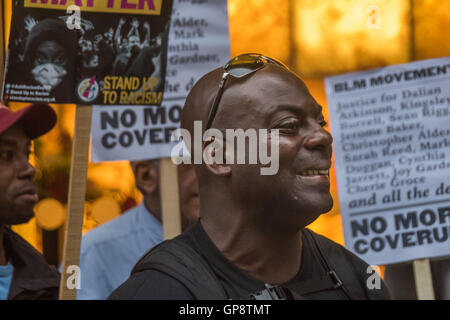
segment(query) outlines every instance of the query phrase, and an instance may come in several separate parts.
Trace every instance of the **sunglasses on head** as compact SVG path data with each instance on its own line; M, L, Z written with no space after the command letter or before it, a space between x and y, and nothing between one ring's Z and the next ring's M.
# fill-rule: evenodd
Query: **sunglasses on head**
M210 128L217 112L218 106L222 96L224 89L225 83L229 76L232 76L236 78L241 78L248 75L253 73L263 68L267 63L271 63L282 67L288 69L284 64L273 59L257 53L247 53L235 57L228 61L224 68L224 72L222 76L218 91L213 101L208 117L207 124L205 130Z

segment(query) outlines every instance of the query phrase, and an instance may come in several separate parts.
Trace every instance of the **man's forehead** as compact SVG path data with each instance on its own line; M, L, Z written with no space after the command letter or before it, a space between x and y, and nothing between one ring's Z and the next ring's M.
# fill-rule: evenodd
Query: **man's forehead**
M31 144L31 140L26 134L23 128L20 126L16 124L11 127L1 134L0 135L0 145L4 146L5 145L17 145L21 143L25 142L25 144L30 145Z
M235 106L246 106L247 111L251 111L248 109L254 109L255 112L272 113L278 110L299 109L306 107L321 108L314 99L301 79L291 72L276 66L269 65L248 78L233 82L223 95L224 105L222 112L226 113L228 109L232 108L236 111Z
M234 123L244 120L242 116L253 118L253 112L260 113L270 112L273 106L284 105L292 105L317 104L312 97L301 79L293 73L288 70L278 66L266 63L265 67L252 74L243 77L239 79L229 77L225 84L222 98L219 104L217 113L214 121L216 127L221 122L226 126L230 126L230 121ZM206 121L214 98L217 94L222 76L224 72L224 68L217 68L204 76L198 81L188 96L183 112L182 119L182 128L186 128L191 131L193 129L192 125L194 120L199 120Z
M61 44L54 40L46 40L39 44L39 45L37 49L38 51L42 50L51 49L59 50L63 50L63 46Z
M247 78L243 78L239 81L233 81L243 87L243 92L249 92L248 89L260 90L257 93L262 96L267 97L279 94L285 94L287 90L289 91L294 90L299 93L309 95L309 93L303 81L294 73L282 67L268 63L263 69L259 70Z
M279 112L285 112L283 111L290 112L296 114L303 115L309 113L322 114L323 107L317 103L313 98L309 101L302 101L302 103L288 104L278 104L270 106L268 112L269 116Z

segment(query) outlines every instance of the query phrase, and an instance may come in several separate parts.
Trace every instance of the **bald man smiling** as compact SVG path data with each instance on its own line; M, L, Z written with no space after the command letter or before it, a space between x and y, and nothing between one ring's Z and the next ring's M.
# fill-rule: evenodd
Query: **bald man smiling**
M146 254L137 264L129 279L111 295L109 299L389 299L389 294L381 279L375 285L368 285L373 275L368 265L340 245L307 229L306 226L331 209L334 203L330 193L329 170L331 166L332 137L326 129L321 107L313 98L301 79L276 60L257 54L246 54L234 58L224 67L212 71L198 81L188 96L182 114L181 127L194 135L196 121L202 121L202 134L213 128L222 133L228 129L265 130L271 135L265 135L267 145L276 145L279 156L278 171L274 174L262 175L260 169L265 165L224 161L231 149L207 148L212 143L218 143L217 139L207 139L194 146L216 161L203 161L195 166L199 184L201 218L197 224L176 238L166 241ZM252 149L248 146L244 149L248 156ZM225 156L217 161L221 150Z

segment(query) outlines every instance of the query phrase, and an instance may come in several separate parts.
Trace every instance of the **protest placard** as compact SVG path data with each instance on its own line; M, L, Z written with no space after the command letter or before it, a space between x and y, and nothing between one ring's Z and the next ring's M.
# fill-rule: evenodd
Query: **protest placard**
M172 0L148 0L142 1L102 0L49 1L45 0L14 0L12 21L6 67L6 74L2 97L6 101L14 101L113 105L160 105L163 97L167 59L167 43L172 5Z
M215 0L205 1L191 1L175 0L172 14L168 46L166 85L162 106L94 106L92 122L92 161L137 160L170 157L172 147L176 144L170 140L172 131L179 127L180 113L183 107L185 98L196 81L207 72L224 65L229 58L230 52L230 45L228 27L227 2Z
M182 104L175 103L167 105L164 103L160 106L114 106L104 107L94 106L92 136L93 143L92 154L93 161L120 160L140 160L149 158L153 159L167 157L170 153L173 143L171 139L172 132L179 126L180 115L182 108Z
M450 183L448 178L450 174L450 58L441 58L391 66L385 68L330 77L325 80L331 126L334 139L335 161L340 206L346 247L369 263L378 265L396 263L418 259L450 255Z

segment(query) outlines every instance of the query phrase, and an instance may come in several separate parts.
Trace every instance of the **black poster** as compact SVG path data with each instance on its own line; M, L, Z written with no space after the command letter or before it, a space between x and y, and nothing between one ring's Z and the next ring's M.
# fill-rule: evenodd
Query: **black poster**
M111 105L160 105L163 97L167 58L167 45L173 0L14 0L11 30L7 57L3 96L3 101L9 101Z

